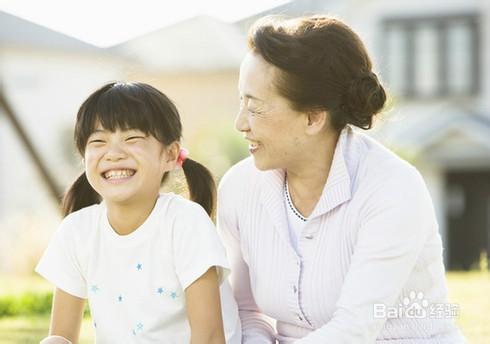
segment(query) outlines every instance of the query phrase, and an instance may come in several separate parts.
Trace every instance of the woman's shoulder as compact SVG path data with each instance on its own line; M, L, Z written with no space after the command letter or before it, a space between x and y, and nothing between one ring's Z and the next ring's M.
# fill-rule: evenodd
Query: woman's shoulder
M358 165L353 177L353 181L352 190L353 196L361 200L365 200L370 207L387 202L394 204L396 203L409 205L414 203L423 204L428 207L431 203L431 199L425 182L421 174L416 167L371 137L359 132L354 140L357 147L355 151L358 157L357 161Z
M416 181L420 181L422 178L418 170L408 161L404 159L394 152L373 138L363 133L355 132L356 150L359 159L358 174L364 182L369 181L387 182L392 181L405 182Z
M250 184L252 182L258 178L260 171L256 168L252 157L247 157L234 165L224 174L220 181L218 189L220 194L230 192L235 193L241 190L246 190Z

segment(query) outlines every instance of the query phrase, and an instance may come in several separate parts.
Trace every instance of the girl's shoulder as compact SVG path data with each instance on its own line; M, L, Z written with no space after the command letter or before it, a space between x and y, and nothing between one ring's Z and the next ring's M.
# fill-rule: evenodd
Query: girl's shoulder
M98 204L94 204L83 208L73 212L67 215L63 220L63 222L67 222L71 224L85 224L96 219L100 215L103 208L104 207L102 203Z
M65 217L62 221L59 228L65 231L75 233L81 231L86 235L91 229L95 229L97 227L97 223L100 218L101 213L103 208L103 204L94 204L71 213Z
M172 193L165 193L160 195L158 205L159 209L158 210L160 215L168 219L196 218L200 219L209 217L204 209L201 205L182 196Z
M64 218L63 219L54 233L52 240L60 243L64 246L72 248L76 247L85 247L90 245L90 241L94 236L95 231L97 231L98 223L100 216L101 206L100 204L96 204L81 209L71 213Z

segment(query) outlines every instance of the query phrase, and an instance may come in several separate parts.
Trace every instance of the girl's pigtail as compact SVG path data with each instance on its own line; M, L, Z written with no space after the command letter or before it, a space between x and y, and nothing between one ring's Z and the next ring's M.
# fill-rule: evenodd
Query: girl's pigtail
M65 194L63 198L62 205L62 209L64 217L65 216L82 208L98 203L100 203L101 199L99 195L92 187L89 183L86 176L85 172L83 172L72 185Z
M191 200L201 205L212 219L214 219L216 196L216 184L210 171L203 165L191 159L187 158L183 162L182 166L188 186Z

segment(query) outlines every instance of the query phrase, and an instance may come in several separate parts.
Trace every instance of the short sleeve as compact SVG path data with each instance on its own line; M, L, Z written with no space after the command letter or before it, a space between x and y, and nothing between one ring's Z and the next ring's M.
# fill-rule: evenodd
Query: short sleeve
M79 262L77 258L75 242L75 224L72 216L68 216L63 221L51 239L48 246L34 270L57 287L70 294L80 298L87 298L86 283L85 279L82 273Z
M217 268L220 286L228 277L230 270L224 247L221 242L213 223L207 214L201 206L195 203L189 203L184 206L183 211L179 212L175 227L173 230L173 244L176 273L184 291L191 284L204 274L207 270L213 266Z

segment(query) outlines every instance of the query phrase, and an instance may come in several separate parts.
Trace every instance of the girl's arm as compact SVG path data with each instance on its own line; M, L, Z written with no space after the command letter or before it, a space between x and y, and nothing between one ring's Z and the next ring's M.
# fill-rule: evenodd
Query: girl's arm
M215 267L211 267L209 270L185 289L186 304L187 310L187 315L191 329L191 344L210 343L217 344L221 344L225 343L225 337L224 333L220 299L218 275Z
M50 336L60 336L70 341L74 344L78 343L79 334L83 315L85 300L69 294L58 288L56 288L53 300L53 304L51 317L51 321L49 333ZM49 339L48 341L42 343L50 343ZM53 343L57 343L53 338Z

